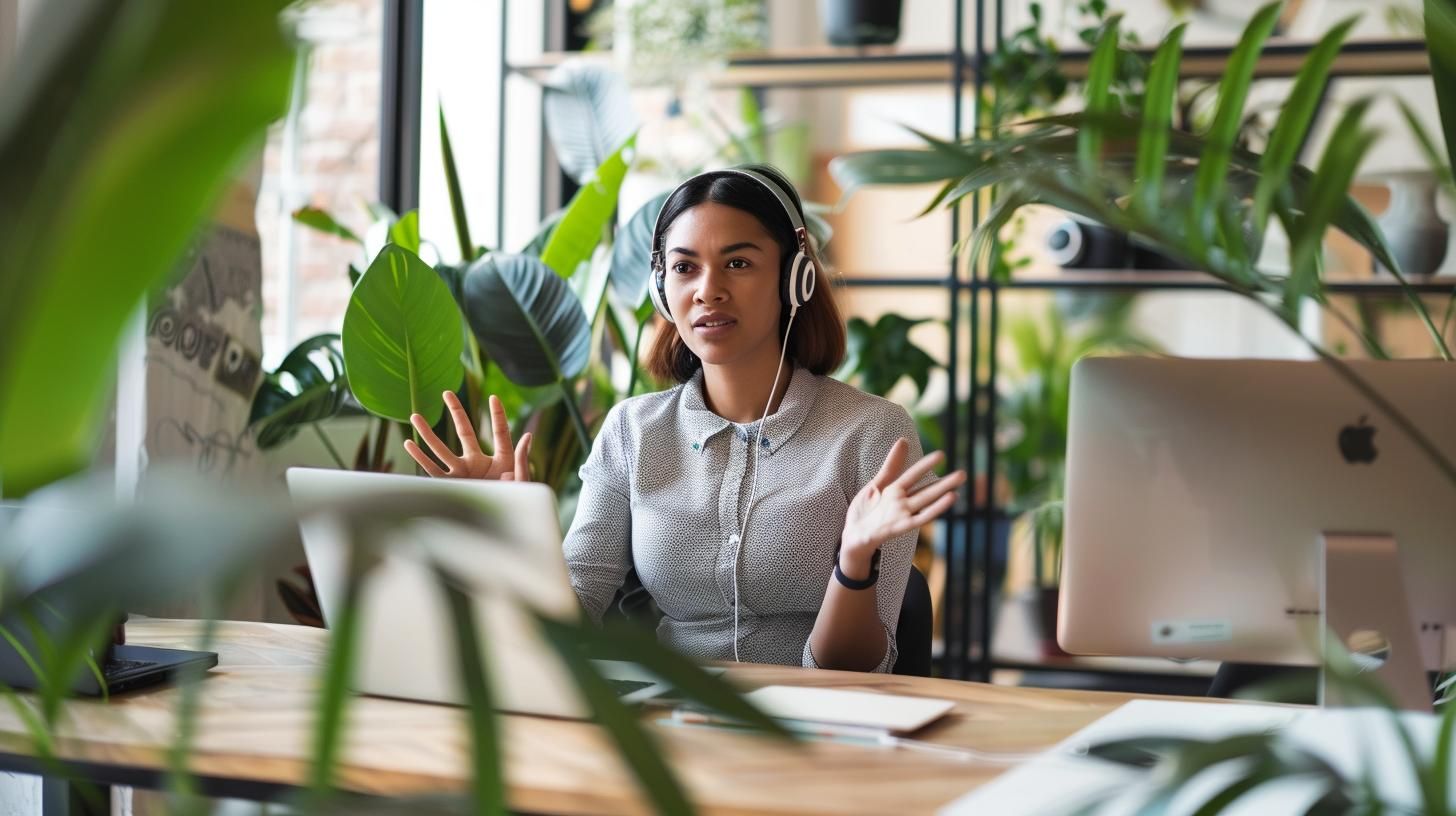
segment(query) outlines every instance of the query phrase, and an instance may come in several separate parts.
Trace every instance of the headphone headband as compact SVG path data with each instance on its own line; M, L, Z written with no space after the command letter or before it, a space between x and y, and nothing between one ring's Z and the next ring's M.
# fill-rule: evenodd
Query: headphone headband
M657 266L665 249L658 249L658 239L666 236L661 235L663 214L666 210L666 203L681 189L688 184L705 175L716 174L728 174L746 177L756 182L771 193L780 204L794 229L800 252L806 252L809 245L807 230L791 197L775 182L769 177L758 172L742 168L724 168L701 173L686 180L675 187L664 202L664 206L659 211L655 220L652 236L653 244L651 254L653 266Z

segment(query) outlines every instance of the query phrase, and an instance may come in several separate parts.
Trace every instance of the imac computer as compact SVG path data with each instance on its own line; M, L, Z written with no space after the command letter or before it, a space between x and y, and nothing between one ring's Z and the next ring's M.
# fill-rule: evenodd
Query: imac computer
M1141 357L1091 358L1078 362L1072 374L1059 635L1060 645L1070 653L1204 659L1296 665L1321 665L1326 632L1345 641L1377 632L1388 646L1380 676L1404 706L1430 707L1425 670L1440 671L1456 659L1445 632L1456 623L1456 483L1396 423L1330 365L1320 361L1217 360ZM1347 361L1351 370L1399 410L1448 461L1456 461L1456 362L1420 361Z

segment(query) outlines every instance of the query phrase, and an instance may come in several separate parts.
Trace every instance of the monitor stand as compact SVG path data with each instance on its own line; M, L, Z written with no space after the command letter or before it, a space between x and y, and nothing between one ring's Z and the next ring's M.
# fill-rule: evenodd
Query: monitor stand
M1364 672L1382 684L1398 708L1431 712L1431 694L1401 572L1395 537L1381 534L1325 533L1321 535L1321 552L1323 560L1322 611L1323 652L1326 664L1343 650L1354 663L1372 665ZM1321 667L1320 704L1327 707L1363 703L1359 700L1348 700L1327 668ZM1368 656L1359 652L1371 642L1379 643L1382 635L1384 641L1379 650L1386 658L1375 668L1380 655Z

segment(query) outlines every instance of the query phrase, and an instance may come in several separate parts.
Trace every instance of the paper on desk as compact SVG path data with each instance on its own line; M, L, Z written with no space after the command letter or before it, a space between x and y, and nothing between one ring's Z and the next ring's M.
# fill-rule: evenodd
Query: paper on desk
M1069 813L1100 795L1119 789L1129 790L1145 774L1141 771L1084 756L1088 746L1136 736L1174 735L1200 739L1217 739L1235 734L1287 726L1299 711L1280 707L1240 704L1188 703L1141 700L1130 702L1068 738L1043 755L1008 772L940 811L944 816L967 814L1046 814ZM1109 809L1107 813L1135 813L1135 803Z
M1159 735L1211 739L1279 727L1288 742L1315 753L1339 769L1348 780L1362 777L1368 770L1382 801L1417 812L1420 808L1420 794L1389 712L1377 709L1294 709L1254 705L1134 701L1107 716L1047 752L942 809L942 814L995 813L1055 814L1074 810L1103 791L1123 789L1102 814L1132 813L1143 800L1137 783L1143 775L1140 771L1078 756L1089 745L1127 737ZM1311 782L1295 778L1263 786L1223 813L1239 816L1304 812L1320 793ZM1168 815L1189 813L1232 780L1228 769L1218 769L1195 778L1167 808ZM1440 721L1431 714L1403 713L1400 718L1417 746L1428 752L1435 744Z

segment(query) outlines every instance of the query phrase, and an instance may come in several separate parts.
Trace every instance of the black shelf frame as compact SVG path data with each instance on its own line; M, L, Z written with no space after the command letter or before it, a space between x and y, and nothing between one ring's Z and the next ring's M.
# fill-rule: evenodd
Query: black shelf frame
M944 621L942 671L947 677L985 681L999 668L1048 673L1083 672L1085 668L996 660L992 651L993 592L985 578L994 572L994 527L1008 515L995 501L997 399L1000 299L1005 291L1235 291L1228 285L1198 273L1152 273L1142 281L1120 269L1115 275L1054 275L994 281L975 264L963 275L960 256L953 255L945 275L840 276L834 283L840 287L945 289L949 338L947 358L948 396L942 423L948 466L976 474L978 458L984 458L988 501L972 507L964 494L946 517ZM734 57L718 83L761 91L771 88L846 88L889 85L945 85L953 100L952 138L963 138L962 118L968 89L980 100L985 90L984 72L977 70L1004 41L1003 0L955 0L952 10L953 47L948 51L910 53L870 50L804 54L747 54ZM1355 76L1420 76L1430 72L1423 40L1382 40L1349 42L1331 70L1331 78ZM508 2L500 1L501 27L499 173L506 165L504 114L508 76L519 75L539 80L569 54L549 53L534 61L510 62L505 54ZM1314 44L1274 40L1266 46L1255 76L1263 79L1292 77ZM1220 78L1231 46L1185 46L1181 80ZM1392 281L1377 279L1369 281L1331 281L1325 286L1330 293L1364 296L1398 296L1402 289ZM1085 76L1091 51L1079 48L1061 52L1062 69L1074 80ZM1456 289L1456 278L1412 281L1416 292L1449 294ZM961 328L969 328L967 395L961 397ZM962 237L959 204L950 212L952 245ZM966 43L966 13L975 14L973 42ZM972 230L981 222L978 201L970 202ZM978 592L971 577L977 570L984 579ZM988 11L994 11L993 28L988 32ZM503 184L498 186L498 202L504 202ZM989 354L981 354L981 343L990 343ZM499 206L497 231L505 211Z
M1116 277L1077 277L1075 270L1067 277L1049 276L1014 278L1002 281L986 280L981 283L982 290L1121 291L1170 291L1235 292L1240 291L1229 284L1197 272L1161 272L1153 270L1110 270ZM951 285L945 277L845 275L834 280L833 285L844 288L931 288ZM1401 297L1406 290L1391 278L1366 279L1326 279L1322 290L1331 294L1373 297ZM1407 280L1408 289L1418 294L1451 295L1456 292L1456 275ZM970 282L962 280L955 285L963 291L973 288ZM1139 280L1136 276L1145 274L1146 278Z

